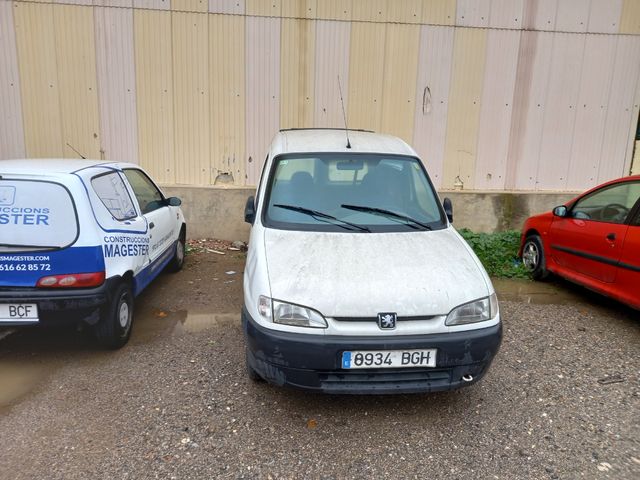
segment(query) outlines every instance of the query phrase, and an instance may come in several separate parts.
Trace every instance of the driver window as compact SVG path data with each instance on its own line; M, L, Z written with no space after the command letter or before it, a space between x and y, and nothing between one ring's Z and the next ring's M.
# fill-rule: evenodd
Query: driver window
M640 182L626 182L601 189L579 200L572 209L571 216L574 218L620 224L624 223L628 215L640 196Z
M161 193L146 175L142 171L134 169L123 169L124 173L131 186L138 201L141 211L143 215L165 206L164 199Z

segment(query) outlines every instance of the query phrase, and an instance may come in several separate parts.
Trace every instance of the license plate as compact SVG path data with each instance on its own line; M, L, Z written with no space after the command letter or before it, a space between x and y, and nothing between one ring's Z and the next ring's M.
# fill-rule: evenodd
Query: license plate
M379 368L398 368L421 367L436 367L436 349L421 349L419 350L396 350L374 351L345 351L342 355L342 369L348 369Z
M0 323L7 322L22 322L29 323L38 322L39 319L37 305L35 304L0 304Z

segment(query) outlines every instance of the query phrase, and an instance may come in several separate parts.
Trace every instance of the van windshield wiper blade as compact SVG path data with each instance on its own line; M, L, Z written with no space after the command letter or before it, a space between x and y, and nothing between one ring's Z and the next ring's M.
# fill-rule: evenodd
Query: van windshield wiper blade
M277 207L301 213L306 214L315 218L323 220L349 230L356 229L361 231L370 233L370 229L366 227L342 220L328 214L314 210L299 206L282 204L274 204L274 207ZM347 228L352 227L354 228Z
M432 230L432 227L409 216L397 213L389 210L365 206L342 204L341 207L346 209L379 215L405 221L410 226L414 229L418 227L428 230Z

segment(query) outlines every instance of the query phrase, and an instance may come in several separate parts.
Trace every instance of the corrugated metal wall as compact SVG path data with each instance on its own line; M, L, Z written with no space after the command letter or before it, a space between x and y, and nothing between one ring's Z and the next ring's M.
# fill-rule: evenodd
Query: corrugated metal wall
M338 86L340 80L349 126L396 134L411 143L422 157L438 187L471 190L579 190L639 168L631 165L640 98L640 0L45 0L37 2L0 0L0 158L77 156L76 150L89 157L126 160L140 163L164 184L256 184L270 139L279 128L344 126Z

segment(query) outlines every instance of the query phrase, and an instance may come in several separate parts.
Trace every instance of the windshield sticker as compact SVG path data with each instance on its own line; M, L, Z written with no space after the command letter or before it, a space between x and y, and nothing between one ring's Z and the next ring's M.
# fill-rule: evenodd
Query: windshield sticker
M0 206L8 206L13 205L15 199L15 195L16 189L12 186L0 186Z

